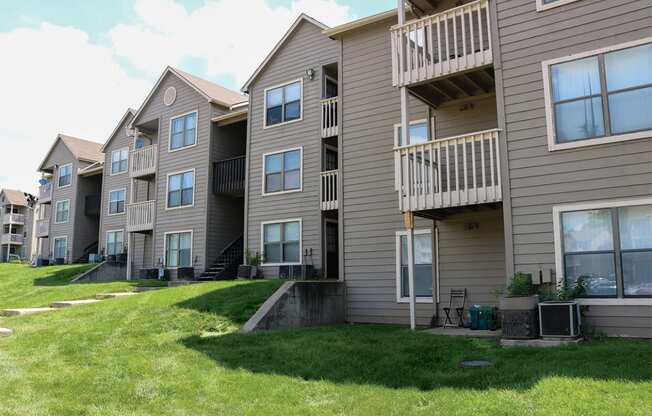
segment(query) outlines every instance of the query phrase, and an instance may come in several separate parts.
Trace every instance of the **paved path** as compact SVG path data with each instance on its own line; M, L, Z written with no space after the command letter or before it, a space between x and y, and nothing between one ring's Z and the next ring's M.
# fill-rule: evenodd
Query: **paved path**
M56 309L49 307L40 307L38 308L16 308L4 309L0 310L0 316L9 316L28 315L46 312L51 311Z
M7 337L12 335L13 334L13 330L6 328L0 328L0 337Z
M138 294L135 292L115 292L113 293L101 293L96 295L96 299L101 300L116 298L132 296Z
M62 301L58 301L50 303L50 307L53 308L57 308L57 309L83 305L97 303L101 301L102 300L94 299L85 299L83 300Z

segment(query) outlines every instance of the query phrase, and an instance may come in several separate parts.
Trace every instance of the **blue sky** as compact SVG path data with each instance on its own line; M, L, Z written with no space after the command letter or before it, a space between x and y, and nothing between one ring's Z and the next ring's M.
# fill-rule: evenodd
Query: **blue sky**
M103 143L128 106L138 108L166 65L171 65L230 88L238 90L300 13L304 12L331 26L391 9L397 0L47 0L0 0L0 52L3 63L0 67L0 79L13 81L4 84L0 110L4 121L0 128L0 146L10 145L21 158L13 158L0 164L0 188L6 187L34 191L38 179L37 166L59 132ZM39 112L38 122L23 108L33 108L36 96L47 110Z

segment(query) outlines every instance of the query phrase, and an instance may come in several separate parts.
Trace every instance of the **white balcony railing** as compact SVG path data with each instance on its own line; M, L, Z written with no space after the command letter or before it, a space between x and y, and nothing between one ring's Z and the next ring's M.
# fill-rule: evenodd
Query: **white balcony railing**
M498 129L494 129L395 148L396 187L399 192L399 209L404 212L497 202L502 200L501 174Z
M338 135L338 97L332 97L334 98L325 99L321 101L321 122L322 138L326 138L336 136Z
M12 214L5 214L3 218L3 223L6 224L20 224L20 225L24 224L25 218L24 214L10 213Z
M492 44L488 0L479 0L416 20L412 20L402 25L393 26L391 31L393 86L403 86L489 65L493 62L492 53Z
M127 232L138 232L152 230L154 225L156 201L146 201L144 202L140 202L127 205Z
M338 189L338 170L332 170L321 173L320 184L321 206L321 210L334 210L338 209L338 195L337 197Z
M49 230L50 218L46 219L37 220L36 225L36 237L41 238L48 237L49 233Z
M15 244L22 245L24 241L24 239L23 235L19 234L3 234L1 238L2 245L3 244Z
M155 174L157 166L157 145L150 145L140 149L132 150L130 153L130 175L132 178Z
M52 197L52 183L50 182L39 187L39 202L42 203L50 202Z

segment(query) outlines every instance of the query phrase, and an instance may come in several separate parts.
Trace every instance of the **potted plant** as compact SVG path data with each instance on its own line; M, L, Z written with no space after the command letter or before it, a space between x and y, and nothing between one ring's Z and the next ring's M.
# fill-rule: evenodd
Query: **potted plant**
M251 279L259 276L259 267L261 263L261 257L258 252L253 256L247 249L246 256L246 264L238 266L238 278L242 278Z
M500 300L499 306L502 318L502 329L504 338L521 339L533 339L539 337L539 329L538 308L539 298L535 286L533 285L531 275L523 273L515 273L506 289L506 294Z
M579 304L575 299L586 294L584 279L580 276L575 283L570 285L565 282L563 284L552 287L544 288L541 294L542 301L538 303L539 314L540 318L540 333L542 337L576 337L580 335L581 327L581 317Z

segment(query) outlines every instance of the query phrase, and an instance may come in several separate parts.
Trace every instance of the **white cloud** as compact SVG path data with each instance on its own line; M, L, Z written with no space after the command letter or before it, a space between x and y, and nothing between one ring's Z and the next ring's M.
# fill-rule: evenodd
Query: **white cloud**
M167 65L178 66L189 58L205 64L206 75L212 77L227 75L235 78L239 86L247 79L302 11L328 25L340 24L352 18L349 7L337 4L334 0L296 0L288 7L279 6L271 7L266 0L231 0L207 1L200 7L189 12L173 0L137 0L135 6L138 22L134 24L119 24L110 31L109 36L117 55L129 60L132 65L149 74L156 74Z
M0 112L2 119L0 126L0 148L11 150L0 155L0 187L18 188L28 191L34 191L37 185L37 168L58 132L102 142L106 139L128 106L138 106L151 86L149 82L130 77L115 60L110 48L92 44L85 32L72 28L43 23L38 28L20 28L10 32L0 33L0 48L2 52L0 100Z

